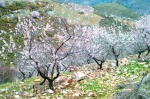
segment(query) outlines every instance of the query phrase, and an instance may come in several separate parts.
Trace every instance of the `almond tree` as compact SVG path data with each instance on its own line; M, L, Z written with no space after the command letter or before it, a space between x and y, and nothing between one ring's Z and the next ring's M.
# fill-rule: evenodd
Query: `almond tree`
M147 55L149 55L150 51L150 20L149 22L150 18L150 15L148 15L141 18L141 19L136 22L136 28L131 32L133 32L133 36L135 40L135 46L137 51L139 55L138 54L138 58L140 58L141 54L147 50Z
M73 51L73 47L71 42L73 42L73 33L70 32L70 28L66 20L59 18L61 19L54 20L57 21L60 27L53 26L56 25L52 23L49 18L46 18L47 21L45 22L43 17L39 18L40 19L35 19L31 17L28 17L24 19L23 20L19 18L19 23L17 24L16 31L17 35L19 33L23 34L24 42L24 46L23 51L20 52L21 56L20 61L21 59L23 63L22 64L27 67L27 66L34 67L37 71L39 75L43 78L43 82L41 82L41 86L46 80L50 83L49 84L50 89L54 90L53 84L54 80L58 78L60 75L60 68L64 67L65 66L64 61L69 55L74 53ZM21 61L17 64L20 65ZM49 75L50 73L50 77Z
M116 61L116 66L119 66L119 56L120 58L122 54L123 55L127 54L128 51L129 53L129 45L131 45L132 41L130 37L130 33L124 32L120 29L117 30L110 27L111 28L104 28L95 26L93 27L84 27L84 30L82 30L83 35L82 38L84 43L82 47L83 47L83 51L86 53L89 58L89 59L93 59L96 62L100 69L102 69L102 65L106 60L108 58L114 58Z

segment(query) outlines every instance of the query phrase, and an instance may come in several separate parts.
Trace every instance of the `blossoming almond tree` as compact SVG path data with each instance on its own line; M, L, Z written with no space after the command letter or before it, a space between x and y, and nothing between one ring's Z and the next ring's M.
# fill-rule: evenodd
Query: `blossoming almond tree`
M43 82L41 82L41 86L46 80L50 83L49 84L50 89L54 90L53 81L59 77L60 75L60 67L61 69L64 65L65 67L64 60L64 59L68 57L69 55L74 53L73 51L73 47L71 41L73 41L73 33L70 32L70 28L66 20L59 18L56 20L60 26L61 27L56 27L47 17L46 22L45 22L43 17L39 18L40 19L35 19L31 17L30 17L23 19L19 19L19 23L17 25L16 29L16 33L21 33L23 34L24 42L24 47L22 52L21 53L21 57L22 63L24 60L24 66L30 66L35 68L40 76L43 78ZM52 37L47 35L50 34L53 33ZM50 73L50 77L49 75Z
M150 18L150 15L148 15L141 18L141 19L136 22L136 26L134 30L132 31L134 39L135 39L135 43L134 41L135 44L134 44L137 51L139 55L138 54L138 58L140 58L141 54L147 50L148 51L147 54L148 56L150 52L150 20L149 22Z
M130 37L131 35L130 33L122 31L119 28L118 30L111 28L112 27L105 29L107 28L97 27L99 26L95 26L91 27L84 27L81 29L82 33L82 41L79 41L83 43L83 46L82 46L84 54L85 54L89 57L88 61L92 59L96 62L100 69L102 69L102 65L106 60L108 58L114 58L116 61L116 66L120 65L119 64L119 57L121 57L121 55L124 55L128 53L129 51L129 47L132 43L132 38Z

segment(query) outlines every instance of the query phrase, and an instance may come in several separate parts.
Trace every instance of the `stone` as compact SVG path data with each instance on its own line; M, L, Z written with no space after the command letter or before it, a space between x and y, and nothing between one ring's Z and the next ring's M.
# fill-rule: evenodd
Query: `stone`
M80 94L81 93L75 93L71 96L74 98L79 98Z
M120 61L120 65L123 66L127 66L129 63L127 58L124 58L119 60Z
M39 18L40 14L38 11L32 11L31 14L32 17L35 18Z
M50 89L46 90L47 93L51 94L55 93Z
M67 77L65 76L61 76L55 80L54 83L58 84L62 84L63 83L67 80Z
M150 74L148 74L143 78L142 83L143 84L150 84Z
M5 8L6 6L4 0L0 1L0 8Z
M76 79L74 80L79 81L85 79L86 77L85 73L81 71L77 71L79 72L76 72L71 75L72 79Z
M18 95L14 95L14 98L16 99L20 99L22 98Z
M7 92L7 89L1 89L0 92L0 94L3 94Z
M67 82L66 82L64 83L63 84L63 85L65 88L70 86L71 84Z
M34 82L40 82L42 80L38 79L35 79Z
M90 97L94 97L95 95L93 92L89 92L88 95Z
M30 94L29 92L28 97L30 97L30 98L34 96L31 92Z

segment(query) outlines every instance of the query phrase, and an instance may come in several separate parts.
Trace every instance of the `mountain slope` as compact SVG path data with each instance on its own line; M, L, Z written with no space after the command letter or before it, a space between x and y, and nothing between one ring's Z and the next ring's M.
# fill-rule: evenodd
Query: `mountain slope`
M132 10L133 11L137 12L137 13L142 15L146 14L150 14L150 0L57 0L60 2L65 2L79 4L81 5L94 6L98 4L111 3L116 3L126 7Z
M146 14L150 14L150 0L116 0L115 3L117 3L126 7L142 15Z
M94 6L95 12L96 13L99 15L103 15L112 16L112 15L116 17L120 17L125 18L134 19L135 20L139 18L139 15L135 13L129 9L117 4L112 3L109 3L105 4L101 4Z

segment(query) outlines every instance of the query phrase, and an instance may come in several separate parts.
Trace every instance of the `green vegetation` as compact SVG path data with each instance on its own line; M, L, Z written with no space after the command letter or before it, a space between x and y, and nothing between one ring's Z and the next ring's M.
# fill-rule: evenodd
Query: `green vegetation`
M24 44L22 36L18 34L19 35L14 35L14 33L6 32L8 33L2 33L1 32L0 37L4 37L0 40L0 49L1 51L4 50L1 54L0 57L0 64L4 66L8 66L15 65L15 57L16 59L15 55L15 51L9 51L8 45L7 47L5 43L7 43L9 46L11 42L10 41L10 36L12 36L12 38L14 41L16 45L17 50L21 50L23 48L23 44Z
M17 17L16 19L4 18L0 18L0 30L3 30L7 32L11 29L11 30L15 30L14 29L18 21Z
M131 74L132 75L140 73L142 74L144 72L148 72L148 68L147 70L148 67L150 70L150 65L149 67L147 62L142 63L144 62L141 63L135 62L134 63L130 63L128 66L124 66L120 67L120 72L121 70L120 75L124 73L126 71L128 74L129 76Z
M116 20L112 17L108 17L104 16L103 19L100 20L99 25L103 27L111 27L115 28L122 27L122 30L125 31L129 31L131 28L131 26L125 24L117 20Z
M4 97L5 95L5 97L8 96L13 96L14 93L20 91L21 93L24 89L24 87L27 91L31 91L32 87L33 87L34 81L35 78L29 78L31 79L26 79L24 83L20 81L14 82L10 82L3 84L0 85L0 89L4 89L5 90L3 94L1 95L0 93L0 99L3 99Z
M146 62L131 62L129 65L125 66L121 66L117 68L117 69L113 71L109 71L105 72L104 73L101 77L97 77L90 79L86 79L82 80L79 82L77 82L69 87L64 87L66 88L60 89L57 93L57 91L52 94L46 94L47 98L48 97L54 98L61 97L65 98L72 97L72 95L70 92L76 92L85 93L81 95L80 98L85 98L89 95L91 94L95 95L89 98L102 98L106 99L111 97L116 93L123 90L123 88L118 89L116 86L121 84L126 85L133 83L133 82L136 83L140 81L142 77L142 73L144 73L150 70L150 67L148 63ZM2 95L0 93L0 99L4 97L5 96L13 96L15 91L16 92L23 93L27 93L27 95L30 95L30 93L33 93L33 86L34 86L38 85L39 88L37 89L41 91L41 92L48 89L48 86L45 85L41 86L37 84L41 83L39 82L35 82L35 79L41 79L38 77L34 78L32 78L26 79L24 83L20 81L9 83L2 84L0 85L0 89L6 89L6 93L5 91ZM72 73L73 72L63 72L62 75L63 76L69 77ZM147 91L148 89L148 94L150 94L149 91L150 91L148 86L143 86L144 89L145 87ZM92 73L95 74L100 72L93 71ZM68 92L69 91L68 96L64 93ZM62 86L60 85L62 84L55 86L56 87ZM20 95L20 96L25 98L25 97ZM36 95L37 94L33 95L36 96ZM84 68L86 67L81 67ZM70 93L70 96L69 94Z
M116 17L127 18L128 19L129 18L135 20L137 20L139 17L139 15L130 10L129 9L117 4L109 3L107 4L101 4L94 6L95 12L96 13L99 15L110 16L112 15Z
M22 10L20 9L24 10L27 9L25 10L30 9L31 11L39 9L41 7L42 7L46 6L47 2L46 1L34 2L20 1L14 1L14 3L13 1L10 5L8 1L6 4L6 8L0 8L0 13L1 11L0 16L1 17L5 15L11 14L15 14L13 13L17 12L17 10Z
M115 92L117 92L117 91L114 87L110 86L108 88L108 85L104 83L102 84L100 84L100 80L102 79L94 79L92 80L86 80L86 82L81 84L80 85L80 86L85 93L90 93L91 92L95 94L97 98L103 98L108 96Z

